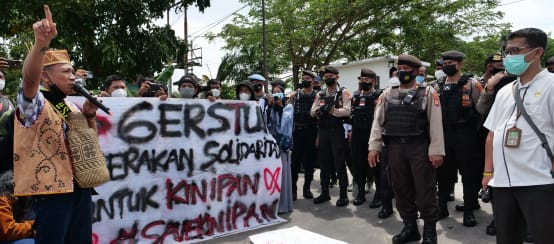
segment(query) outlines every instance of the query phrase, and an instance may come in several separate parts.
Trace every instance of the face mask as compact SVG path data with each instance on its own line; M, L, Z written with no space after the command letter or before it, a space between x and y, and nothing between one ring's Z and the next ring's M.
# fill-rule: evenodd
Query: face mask
M392 77L389 81L390 86L398 86L400 83L399 79L397 78L399 77Z
M301 81L301 85L303 88L307 88L310 87L311 83L311 81L303 80Z
M221 93L219 89L214 89L216 88L212 89L211 90L212 96L217 97L218 97L222 94Z
M526 56L537 49L535 49L525 54L513 55L509 55L503 59L503 63L507 72L514 75L520 75L526 71L531 63L535 61L535 60L530 61L532 62L527 63L525 60L525 56Z
M0 90L4 90L6 82L5 79L0 79Z
M360 82L359 83L359 84L362 90L365 91L369 91L371 89L372 85L372 83Z
M325 84L328 86L332 86L336 83L336 79L334 78L329 78L325 80Z
M409 71L400 70L402 71L398 71L398 78L401 84L406 84L412 81L415 77L413 73L414 72L413 70Z
M420 75L419 75L415 77L417 83L421 84L425 79L425 77Z
M492 75L495 75L497 73L502 72L505 70L503 69L492 68L494 69L491 71Z
M247 93L240 93L239 96L239 100L246 101L250 100L251 95Z
M255 84L254 87L254 91L257 92L262 91L263 87L261 84Z
M112 90L111 96L114 97L127 97L127 91L124 89L117 89L113 91Z
M321 90L321 86L315 86L312 88L316 91L320 91Z
M180 89L180 92L184 99L185 98L192 98L194 95L194 88L186 87Z
M448 65L444 65L443 68L444 73L448 76L451 76L457 73L458 69L456 68L456 64L452 64Z
M447 76L444 72L443 70L436 70L434 75L436 79L442 79L442 78Z

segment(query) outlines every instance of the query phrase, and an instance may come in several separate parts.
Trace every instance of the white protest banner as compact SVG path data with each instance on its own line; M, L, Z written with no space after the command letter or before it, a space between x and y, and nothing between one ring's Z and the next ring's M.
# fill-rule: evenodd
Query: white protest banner
M99 195L93 197L93 243L192 243L284 221L277 216L281 179L281 166L278 148L273 138L267 131L260 112L255 102L223 101L211 103L206 100L174 99L160 102L158 98L102 98L103 102L114 115L110 116L98 110L97 120L100 145L106 158L111 180L96 189ZM83 97L69 97L78 105L82 105Z

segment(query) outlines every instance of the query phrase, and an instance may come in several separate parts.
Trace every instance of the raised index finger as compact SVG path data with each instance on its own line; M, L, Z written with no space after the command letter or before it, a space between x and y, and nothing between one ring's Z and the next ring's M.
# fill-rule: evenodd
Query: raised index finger
M44 5L44 8L45 18L48 20L49 24L53 24L53 19L51 13L51 12L48 5Z

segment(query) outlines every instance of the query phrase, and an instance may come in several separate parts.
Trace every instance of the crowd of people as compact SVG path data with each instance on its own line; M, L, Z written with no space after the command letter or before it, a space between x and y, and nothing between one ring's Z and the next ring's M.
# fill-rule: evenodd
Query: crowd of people
M393 199L404 225L399 234L393 236L392 242L396 244L422 240L422 243L437 243L436 222L449 217L448 202L453 200L454 186L460 174L463 187L463 204L454 208L463 212L463 226L472 227L479 223L472 211L480 208L479 197L492 201L494 220L487 226L486 233L496 236L498 243L521 243L525 240L549 244L554 216L554 178L552 148L554 141L554 73L554 57L546 61L546 69L541 66L547 40L546 34L539 29L527 28L510 33L501 53L491 54L485 61L484 74L479 77L462 73L466 54L456 50L446 51L436 60L434 76L429 76L421 61L413 55L399 55L396 67L390 72L391 86L383 90L377 88L378 75L369 68L361 68L358 89L351 93L339 84L340 72L335 66L325 66L319 73L308 70L302 71L299 89L285 95L286 83L278 78L269 83L263 75L254 74L235 85L236 100L257 102L267 127L279 146L282 166L279 214L292 212L297 199L299 174L304 173L301 196L318 204L332 200L329 188L338 180L339 195L335 203L338 208L350 204L348 170L353 177L352 199L355 206L363 205L373 183L376 187L368 208L380 208L377 218L385 219L393 214ZM67 139L70 129L76 126L75 114L85 122L86 129L96 130L96 104L86 99L81 109L65 100L66 96L74 93L74 82L86 76L83 70L74 71L67 51L49 49L50 42L58 33L49 8L45 6L45 18L33 24L35 42L23 65L21 82L15 105L0 93L1 130L3 149L0 167L0 243L91 243L92 229L91 196L95 193L93 188L80 186L72 174L71 144L80 142ZM206 89L202 89L199 80L193 74L187 74L173 84L179 89L170 97L186 99L205 98L213 102L221 98L221 81L209 80ZM110 75L105 79L100 97L128 97L127 83L121 75ZM168 99L168 88L145 76L138 83L138 96ZM5 88L4 70L8 68L4 58L0 58L0 92ZM320 194L314 197L311 184L319 167ZM417 223L418 218L423 219L423 231L421 235Z

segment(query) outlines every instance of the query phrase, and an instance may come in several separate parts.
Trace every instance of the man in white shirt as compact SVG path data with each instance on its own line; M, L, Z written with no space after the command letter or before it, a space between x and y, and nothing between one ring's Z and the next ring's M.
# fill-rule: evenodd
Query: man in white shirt
M554 194L553 163L542 146L539 138L516 106L513 89L520 94L524 107L531 119L545 136L551 149L554 142L554 75L542 68L540 60L544 53L547 41L547 36L541 29L527 28L513 32L509 34L503 62L507 72L518 76L518 81L505 86L498 92L496 99L484 125L489 131L486 142L486 153L484 173L482 184L484 189L488 186L492 186L492 201L494 208L494 215L497 232L497 243L523 243L523 227L526 222L535 239L535 243L551 243L551 236L554 231Z

